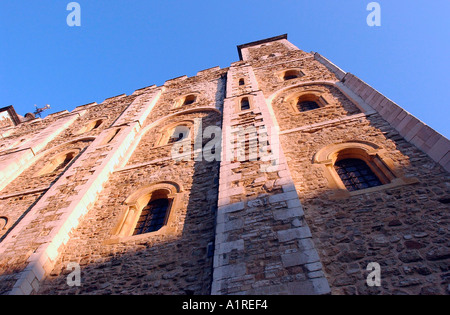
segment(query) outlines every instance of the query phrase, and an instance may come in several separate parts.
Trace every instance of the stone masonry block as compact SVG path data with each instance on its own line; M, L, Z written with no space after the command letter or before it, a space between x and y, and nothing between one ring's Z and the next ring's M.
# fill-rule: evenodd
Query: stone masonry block
M299 252L284 254L281 256L283 265L286 268L290 267L303 265L318 262L320 261L319 257L316 251L317 250L311 249L313 250L307 250L303 252Z
M241 277L245 275L247 271L247 268L245 263L241 263L239 264L227 265L216 268L213 276L214 280L233 278Z
M294 199L298 199L298 196L296 191L290 191L290 192L273 195L269 197L269 202L272 203L277 203L283 201L291 200Z
M437 141L435 145L427 152L430 156L434 160L438 162L450 151L450 141L443 137L438 141Z
M217 245L216 250L216 254L220 255L226 253L228 253L234 250L243 250L244 248L244 240L240 239L235 241L222 243Z
M310 250L315 249L315 245L312 239L313 238L305 238L303 239L299 239L297 243L300 250L304 251L305 250Z
M322 270L323 267L321 263L319 262L314 263L306 264L305 266L308 271L308 272L312 272Z
M219 198L231 197L232 196L240 195L244 193L244 188L242 187L233 187L235 188L230 188L226 190L221 189L219 193Z
M286 184L288 185L283 185L282 188L284 193L290 192L292 191L296 191L296 188L294 184Z
M239 211L244 209L245 205L245 202L239 202L235 203L223 206L219 206L219 207L218 211L221 213L227 213Z
M312 236L309 227L305 226L304 227L300 227L292 229L286 230L278 231L277 236L278 234L278 240L281 242L285 242L290 241L296 239L300 239L311 238Z
M312 283L313 283L314 291L316 295L327 295L331 293L331 290L328 282L326 278L324 277L320 277L322 278L311 279Z
M295 207L297 208L292 208L277 210L273 212L274 218L276 220L284 220L294 218L300 218L304 217L304 213L302 208L300 207Z

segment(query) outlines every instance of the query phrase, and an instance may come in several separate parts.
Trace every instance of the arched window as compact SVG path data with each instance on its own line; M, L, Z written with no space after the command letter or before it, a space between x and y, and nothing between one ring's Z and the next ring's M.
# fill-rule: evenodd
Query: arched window
M326 106L327 104L320 94L313 92L306 91L301 94L301 95L296 97L293 101L295 101L296 110L301 113L320 108Z
M170 204L169 200L166 198L158 198L160 199L151 200L142 210L133 235L137 235L144 234L157 231L161 229L165 225Z
M168 144L174 143L182 140L187 139L190 133L190 129L188 126L184 125L179 125L174 128L168 141Z
M301 72L298 70L289 70L285 72L284 71L283 80L285 81L294 79L302 77L301 76Z
M185 121L176 122L168 125L161 129L159 139L155 143L156 146L163 146L173 144L177 142L183 141L187 140L191 138L191 129L194 128L194 122L189 120L183 120Z
M59 164L57 166L52 172L56 172L65 168L72 160L75 156L76 155L75 152L71 152L63 156L61 160L59 160Z
M95 123L92 129L93 131L93 129L97 129L103 122L103 120L98 120L96 121L95 122Z
M56 173L62 170L67 167L67 166L77 155L79 151L80 150L74 150L70 151L64 152L52 158L35 176L42 176L54 173Z
M104 121L103 119L99 119L88 122L84 127L83 127L76 132L77 135L92 131L100 127Z
M341 143L331 144L323 148L316 153L313 159L314 164L318 164L324 172L323 173L329 184L329 188L334 190L330 196L338 199L386 188L392 188L397 186L417 183L418 179L414 177L405 177L401 171L396 168L392 159L387 156L387 151L375 144L365 141L351 141Z
M117 129L110 131L103 140L102 144L108 144L112 142L119 133L121 130L121 128L117 128Z
M189 95L187 96L186 96L183 102L183 106L185 105L189 105L195 103L196 99L196 95Z
M245 85L245 81L242 77L239 81L239 85L241 86Z
M304 112L320 108L320 106L314 101L307 101L309 100L303 101L299 99L299 100L297 103L297 107L300 112Z
M112 233L119 237L131 237L150 233L169 234L176 233L179 222L174 223L177 219L179 214L181 202L181 188L177 184L169 182L162 182L143 187L136 191L125 200L126 209Z
M250 108L250 103L248 98L246 97L242 99L240 105L242 111L245 110L251 109Z
M334 165L334 168L344 184L348 191L354 191L383 185L382 183L365 161L360 159L352 158L348 158L337 161Z

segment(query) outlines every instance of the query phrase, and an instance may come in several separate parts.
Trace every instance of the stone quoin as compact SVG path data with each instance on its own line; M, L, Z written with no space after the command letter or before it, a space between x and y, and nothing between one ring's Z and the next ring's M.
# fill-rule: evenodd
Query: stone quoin
M346 73L320 54L301 51L282 35L237 46L240 59L224 69L216 67L200 71L193 77L183 76L168 80L163 85L140 88L130 95L120 95L41 118L18 115L11 105L0 110L0 294L70 294L263 295L280 294L303 295L345 294L448 294L450 253L448 228L450 148L448 140L351 73ZM380 265L380 286L368 286L366 281L370 273L367 268L372 262ZM79 285L68 285L72 265L80 267ZM219 158L206 159L205 151Z

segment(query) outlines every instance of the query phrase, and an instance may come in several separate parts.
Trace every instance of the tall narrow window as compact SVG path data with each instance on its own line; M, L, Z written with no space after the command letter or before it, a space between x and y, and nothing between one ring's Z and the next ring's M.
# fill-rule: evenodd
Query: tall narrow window
M245 80L244 79L240 79L239 81L239 85L241 86L245 85Z
M249 100L246 96L246 98L243 98L241 101L241 110L246 110L250 109L250 105Z
M162 199L157 199L149 202L146 207L143 208L135 229L134 234L135 235L143 234L157 231L165 225L170 203L168 199L164 198Z
M304 112L316 109L321 107L314 101L303 101L299 100L297 104L298 109L300 112Z
M379 179L367 164L364 160L350 158L337 161L334 166L336 171L344 184L348 191L353 191L379 186L383 185Z

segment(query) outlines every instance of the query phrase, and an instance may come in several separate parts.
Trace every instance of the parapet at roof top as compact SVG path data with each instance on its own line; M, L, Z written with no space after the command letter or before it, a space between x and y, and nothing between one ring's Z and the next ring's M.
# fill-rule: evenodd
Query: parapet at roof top
M252 42L246 44L238 45L237 47L240 60L243 60L241 49L249 47L259 45L269 42L285 39L287 40L287 34L283 34L278 36L265 39Z

